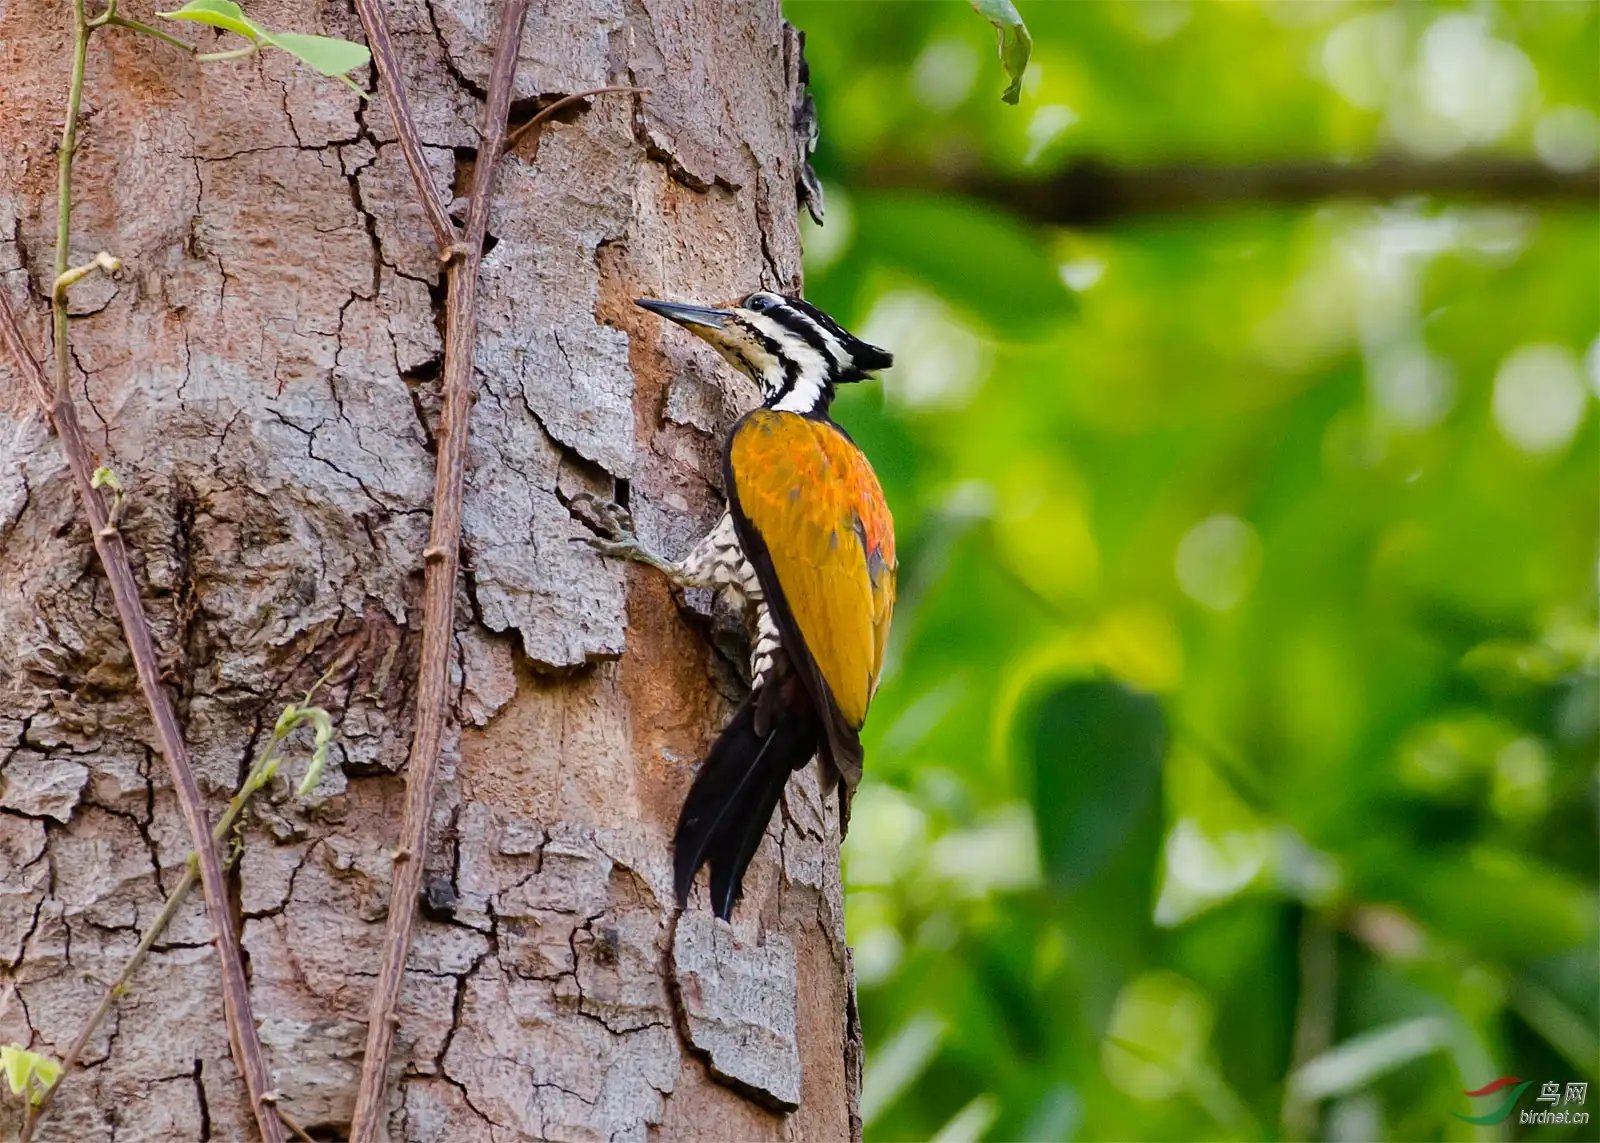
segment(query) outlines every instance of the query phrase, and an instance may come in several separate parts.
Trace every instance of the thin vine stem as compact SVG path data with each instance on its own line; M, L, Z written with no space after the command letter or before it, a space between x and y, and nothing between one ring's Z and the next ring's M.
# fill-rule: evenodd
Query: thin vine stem
M196 54L194 58L199 62L217 62L244 59L256 55L260 50L260 42L252 41L246 46L241 48L215 52Z
M530 0L504 0L479 134L480 142L464 235L456 235L453 223L435 229L446 264L447 296L445 347L432 520L425 554L423 644L418 668L416 722L406 774L406 803L392 869L390 901L377 979L369 1002L367 1036L350 1137L352 1143L378 1143L387 1116L386 1077L399 1019L397 1012L421 886L433 794L449 709L449 668L454 659L454 611L459 565L463 481L466 464L477 322L477 282L497 174L501 167L513 82ZM356 0L402 138L417 137L378 0ZM437 191L425 167L412 168L423 203L437 205Z
M111 985L105 991L98 1006L80 1030L61 1062L61 1071L51 1086L28 1108L18 1143L30 1143L35 1124L76 1066L91 1037L115 1005L157 941L200 880L199 853L190 852L183 877L176 886ZM347 667L353 653L347 650L311 685L302 701L288 708L276 723L270 740L213 828L212 839L219 846L228 839L250 799L273 779L281 765L284 743L298 727L325 715L310 707L318 690ZM234 866L244 846L238 839L223 862L225 870ZM305 1132L278 1108L278 1113L293 1134L306 1139ZM317 772L321 763L315 754L308 775Z
M503 152L510 152L534 128L568 106L585 99L608 93L629 93L637 95L650 94L650 89L624 85L615 85L596 88L563 96L540 110L508 136L503 147Z
M72 0L74 38L67 104L58 156L58 183L57 228L53 282L59 282L69 269L73 172L89 39L93 30L85 17L84 0ZM67 351L68 339L68 318L65 291L53 287L51 297L57 402L66 399L70 391L70 356Z
M119 27L149 36L179 48L193 55L198 54L198 49L193 45L160 29L136 20L113 14L107 22L109 25Z
M82 0L71 0L74 36L68 92L58 156L57 235L51 296L55 388L46 405L90 525L95 547L101 559L136 670L185 821L199 857L201 880L222 976L224 1015L233 1054L250 1096L251 1107L264 1143L283 1143L283 1127L273 1107L269 1079L252 1011L237 935L233 929L221 861L212 842L208 815L188 757L183 735L162 678L149 625L121 532L111 524L103 498L93 483L92 452L72 400L67 288L70 255L73 177L89 40L96 29L116 18L114 4L91 23ZM25 374L35 365L18 332L6 330L6 338ZM8 312L7 325L16 325Z
M200 879L198 854L190 852L184 875L172 892L112 984L107 987L99 1004L80 1030L61 1061L61 1072L52 1085L29 1107L18 1143L30 1143L35 1125L77 1064L91 1037L113 1008L161 935L175 917ZM219 845L226 840L249 798L270 780L280 763L275 744L252 771L213 829L213 838ZM232 849L222 863L225 871L232 868L240 851Z

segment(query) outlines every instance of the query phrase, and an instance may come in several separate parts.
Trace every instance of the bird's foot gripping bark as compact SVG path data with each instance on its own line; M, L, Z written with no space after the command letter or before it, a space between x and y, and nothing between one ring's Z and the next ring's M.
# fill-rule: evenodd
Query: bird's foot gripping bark
M626 508L588 493L578 493L572 497L572 503L584 509L589 523L599 534L577 538L605 556L644 564L660 570L672 582L683 587L700 586L699 582L687 574L681 566L651 551L634 534L632 517Z

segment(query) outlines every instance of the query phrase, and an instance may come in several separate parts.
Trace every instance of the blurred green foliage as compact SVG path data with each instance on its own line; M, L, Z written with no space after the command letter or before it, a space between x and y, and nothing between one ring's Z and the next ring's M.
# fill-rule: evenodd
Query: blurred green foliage
M835 413L873 457L897 519L903 561L891 663L868 727L868 772L846 847L847 904L868 1054L863 1113L868 1139L1595 1139L1595 1126L1473 1126L1455 1117L1494 1110L1461 1094L1503 1075L1564 1083L1597 1078L1597 543L1600 479L1600 226L1593 201L1350 200L1117 215L1093 231L1045 230L1010 209L1003 193L979 203L930 190L873 191L872 168L978 171L1003 189L1092 157L1134 179L1174 165L1344 164L1390 153L1440 165L1525 158L1558 170L1591 168L1600 136L1600 8L1591 3L1018 3L1036 45L1018 108L1004 107L993 31L964 3L787 2L787 15L807 32L830 220L807 234L808 295L898 357L882 383L844 392Z

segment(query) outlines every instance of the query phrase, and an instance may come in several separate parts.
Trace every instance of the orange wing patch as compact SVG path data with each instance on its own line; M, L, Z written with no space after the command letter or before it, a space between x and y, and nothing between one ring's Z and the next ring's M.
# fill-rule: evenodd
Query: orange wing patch
M729 465L740 510L767 547L782 595L796 626L846 722L855 730L862 726L881 673L895 598L896 562L892 519L874 472L862 452L832 424L791 413L757 409L736 425L729 446Z

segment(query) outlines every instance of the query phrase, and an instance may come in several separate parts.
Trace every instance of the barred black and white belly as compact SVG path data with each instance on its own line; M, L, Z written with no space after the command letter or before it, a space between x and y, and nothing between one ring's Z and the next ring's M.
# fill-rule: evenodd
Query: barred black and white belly
M701 584L727 592L735 602L754 614L754 634L751 661L751 686L758 686L770 680L775 671L782 644L777 625L766 603L755 569L745 557L731 515L725 512L719 522L680 563L685 577Z

